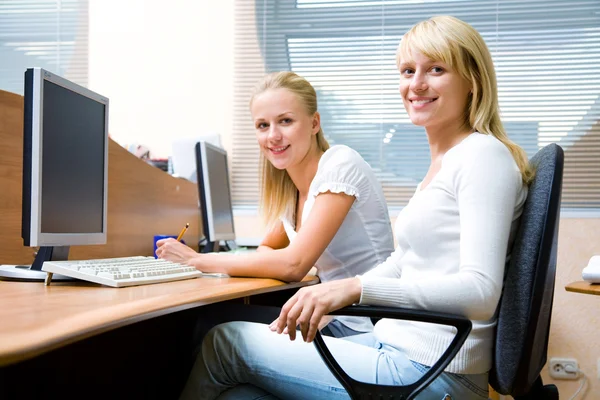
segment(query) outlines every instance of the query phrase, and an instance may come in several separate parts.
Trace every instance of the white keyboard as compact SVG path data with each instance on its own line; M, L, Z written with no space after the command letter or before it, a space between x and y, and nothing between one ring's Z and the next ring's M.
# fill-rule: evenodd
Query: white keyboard
M47 261L43 263L42 270L47 272L65 275L70 277L114 287L122 287L157 283L194 278L202 276L201 272L190 266L174 263L161 259L157 259L153 257L136 256L130 257L88 260L60 261ZM45 281L47 285L50 283L51 277Z

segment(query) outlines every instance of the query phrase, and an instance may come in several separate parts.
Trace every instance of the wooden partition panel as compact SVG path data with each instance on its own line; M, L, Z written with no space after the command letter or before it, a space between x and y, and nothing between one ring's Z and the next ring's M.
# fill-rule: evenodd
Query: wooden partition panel
M178 234L187 221L191 224L184 237L185 242L197 251L197 242L202 236L201 219L198 203L198 192L196 184L179 178L175 178L137 158L109 138L108 193L108 232L107 245L73 246L70 251L70 259L100 258L139 255L152 255L153 250L152 243L154 234ZM0 264L32 264L35 248L24 247L21 234L22 164L23 142L23 96L0 90Z

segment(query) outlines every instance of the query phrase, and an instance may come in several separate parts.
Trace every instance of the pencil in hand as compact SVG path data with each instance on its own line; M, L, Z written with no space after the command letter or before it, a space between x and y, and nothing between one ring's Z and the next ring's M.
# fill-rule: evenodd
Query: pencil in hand
M186 223L185 227L182 230L178 236L176 240L179 241L180 241L185 233L189 226L189 223Z

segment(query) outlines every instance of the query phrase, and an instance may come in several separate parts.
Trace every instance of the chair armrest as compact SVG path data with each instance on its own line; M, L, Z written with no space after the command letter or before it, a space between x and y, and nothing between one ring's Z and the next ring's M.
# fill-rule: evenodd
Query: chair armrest
M452 326L457 329L457 333L448 347L437 362L418 380L412 384L401 386L378 385L356 381L343 371L326 346L321 334L317 332L314 343L320 355L330 370L346 390L352 399L383 398L394 398L411 400L441 374L458 352L470 333L472 324L470 320L462 316L419 310L374 306L350 306L331 312L330 315L339 315L398 319L432 323Z

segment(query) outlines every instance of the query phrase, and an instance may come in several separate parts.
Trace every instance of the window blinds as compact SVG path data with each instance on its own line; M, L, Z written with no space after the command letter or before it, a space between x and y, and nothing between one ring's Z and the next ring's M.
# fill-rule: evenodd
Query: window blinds
M14 93L23 94L23 82L25 69L33 67L41 67L84 86L88 84L88 0L5 0L0 3L0 89Z
M565 149L565 168L562 206L570 209L600 208L600 75L597 68L600 58L600 3L596 0L565 1L561 0L497 0L419 0L360 1L324 0L235 0L234 111L232 165L233 200L236 207L257 206L259 197L258 150L248 107L252 87L267 71L292 70L308 79L317 89L324 133L331 144L346 144L359 151L375 170L382 183L389 206L403 206L412 195L417 184L425 175L429 162L428 146L424 130L411 124L403 107L398 90L399 75L395 65L395 52L402 34L417 22L435 15L453 15L471 24L482 34L492 53L498 77L500 104L504 124L510 137L524 147L530 157L542 146L555 141Z

